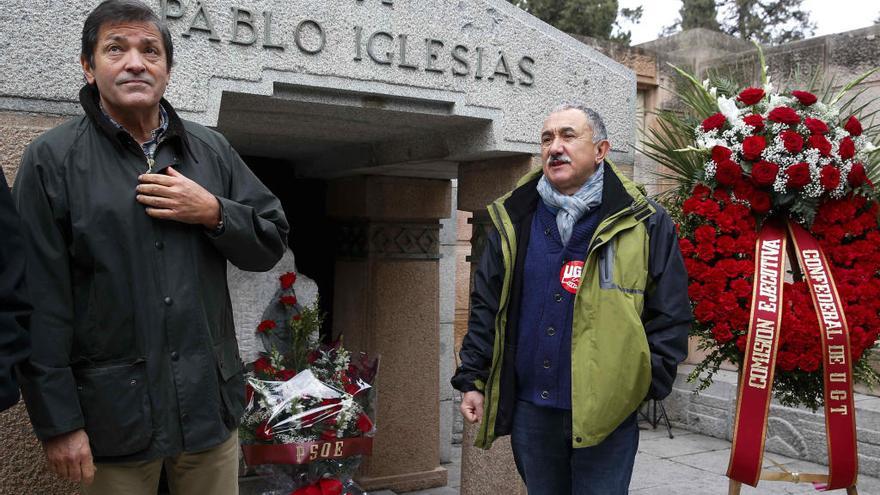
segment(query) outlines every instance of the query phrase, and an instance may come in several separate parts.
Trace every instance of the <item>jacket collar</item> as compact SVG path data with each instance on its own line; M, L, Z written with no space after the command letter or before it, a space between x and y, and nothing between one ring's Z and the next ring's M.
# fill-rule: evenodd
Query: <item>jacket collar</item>
M114 125L101 109L99 101L100 97L96 84L86 84L81 89L79 93L80 104L91 121L117 145L124 149L135 151L139 154L143 153L125 130ZM185 150L190 151L190 155L194 156L190 149L190 145L183 122L168 101L163 98L159 101L168 116L168 127L165 132L164 141L172 143L181 153Z

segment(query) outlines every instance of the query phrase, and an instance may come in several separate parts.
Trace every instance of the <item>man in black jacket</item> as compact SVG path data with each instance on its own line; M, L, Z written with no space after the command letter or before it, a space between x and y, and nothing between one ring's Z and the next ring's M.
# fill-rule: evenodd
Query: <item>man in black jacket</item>
M29 355L29 343L26 331L30 308L25 301L24 271L25 263L19 230L19 220L4 175L0 170L0 232L2 236L0 240L0 412L17 403L19 396L18 386L14 375L14 366Z
M173 63L173 47L167 26L146 6L137 0L107 0L90 13L83 28L81 62L87 83L79 95L85 114L39 136L25 152L14 190L22 221L28 256L27 280L34 306L32 325L33 357L21 367L22 392L37 436L42 441L51 469L64 478L83 483L84 494L155 494L163 463L172 493L237 494L238 441L235 432L244 407L244 370L238 351L226 278L227 260L243 270L264 271L273 267L286 249L288 225L278 200L251 172L221 134L182 120L163 97Z

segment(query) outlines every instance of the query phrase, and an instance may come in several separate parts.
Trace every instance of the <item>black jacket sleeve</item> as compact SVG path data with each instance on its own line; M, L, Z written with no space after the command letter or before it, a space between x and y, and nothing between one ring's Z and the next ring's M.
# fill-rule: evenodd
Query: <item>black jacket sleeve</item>
M477 390L482 391L489 373L493 355L493 347L495 335L495 322L498 311L503 282L504 272L500 235L494 228L487 240L486 246L474 276L467 333L464 338L459 354L460 364L451 381L454 388L462 392Z
M223 158L227 161L230 168L230 177L229 186L225 196L218 197L221 207L223 226L220 234L210 236L215 247L234 265L240 269L248 271L268 271L280 260L286 250L289 226L279 200L250 170L237 153L226 142L226 149Z
M649 398L661 400L670 394L677 371L677 365L686 358L688 351L688 337L692 316L688 293L688 279L682 256L680 252L674 223L662 207L654 204L658 211L648 219L649 243L649 286L645 296L645 305L642 317L651 354L652 368L652 381L649 393Z
M19 220L4 175L0 169L0 236L0 412L18 402L19 392L13 369L19 363L27 358L30 352L29 337L27 330L30 308L26 301L24 279L25 263L24 252L19 229Z

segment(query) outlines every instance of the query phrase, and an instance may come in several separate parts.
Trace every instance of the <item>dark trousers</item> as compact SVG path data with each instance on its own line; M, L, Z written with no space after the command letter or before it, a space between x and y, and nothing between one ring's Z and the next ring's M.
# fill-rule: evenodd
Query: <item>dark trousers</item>
M576 449L572 447L572 430L571 411L539 407L524 401L518 401L514 415L511 440L516 466L527 487L529 495L627 495L638 445L639 435L635 413L622 422L606 439L596 446Z

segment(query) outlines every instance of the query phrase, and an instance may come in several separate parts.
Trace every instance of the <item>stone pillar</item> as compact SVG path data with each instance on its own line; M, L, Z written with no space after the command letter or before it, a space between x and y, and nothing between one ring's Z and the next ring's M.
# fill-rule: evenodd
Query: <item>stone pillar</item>
M459 209L472 212L471 255L467 258L471 265L471 285L475 269L482 254L487 236L492 227L486 207L489 203L513 188L515 184L537 162L529 155L462 164L459 169L459 188L458 193ZM516 470L508 437L498 438L490 450L484 451L473 446L478 426L465 423L462 442L461 495L485 495L503 493L513 495L526 495L526 490ZM466 329L457 328L456 343L459 348Z
M334 335L343 334L346 347L354 351L362 350L381 357L377 382L377 429L372 456L365 459L358 481L366 490L390 489L397 492L417 490L447 485L447 471L439 465L439 366L440 326L439 219L449 217L450 207L450 181L388 177L361 177L339 180L329 184L328 213L339 222L339 247L334 285Z

